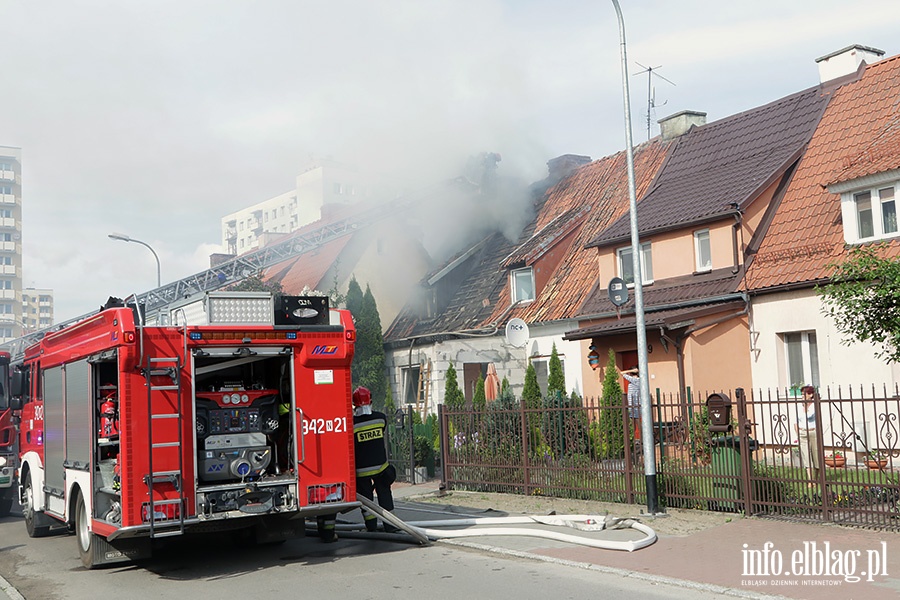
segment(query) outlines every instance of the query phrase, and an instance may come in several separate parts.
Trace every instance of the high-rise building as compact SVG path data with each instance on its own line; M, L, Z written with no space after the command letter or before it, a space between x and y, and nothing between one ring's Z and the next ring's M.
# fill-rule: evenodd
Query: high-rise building
M23 314L22 323L25 329L26 333L48 328L53 324L54 314L54 303L53 290L28 287L24 289L22 294L23 302L22 308Z
M227 254L240 255L263 246L274 237L287 234L320 218L322 207L331 204L348 204L367 199L386 196L386 186L372 184L372 180L355 169L330 160L318 160L297 177L295 189L228 215L222 218L222 246Z
M6 341L21 336L23 332L22 295L22 193L21 168L21 148L0 146L0 341Z

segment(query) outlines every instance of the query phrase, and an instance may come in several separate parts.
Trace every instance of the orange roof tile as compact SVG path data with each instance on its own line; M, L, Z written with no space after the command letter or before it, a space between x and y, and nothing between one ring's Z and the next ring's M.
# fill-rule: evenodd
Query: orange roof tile
M900 167L900 114L897 109L900 96L900 55L867 66L859 80L845 84L834 92L758 251L747 272L745 283L747 289L758 290L796 283L813 283L827 278L831 272L829 265L845 254L840 195L828 192L827 185ZM891 254L900 253L898 241L891 243Z
M589 213L571 245L536 300L509 313L505 318L519 317L531 323L574 318L579 314L581 306L598 279L596 248L585 248L586 244L605 228L628 211L629 203L625 152L623 151L579 168L548 191L548 196L537 217L535 231L554 230L549 225L557 217L575 209L590 206ZM637 197L643 195L655 176L671 143L655 138L635 148L634 163ZM484 323L496 322L509 307L509 286L508 281L496 302L494 312ZM533 238L525 244L535 244Z

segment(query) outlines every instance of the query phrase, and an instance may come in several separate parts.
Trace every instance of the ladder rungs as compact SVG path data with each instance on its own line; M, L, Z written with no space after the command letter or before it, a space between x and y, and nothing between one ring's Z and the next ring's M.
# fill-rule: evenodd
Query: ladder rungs
M166 442L162 443L157 443L151 444L152 448L177 447L178 447L182 446L180 442Z
M151 415L152 420L153 419L165 419L178 418L180 415L177 413L170 413L166 414L157 414Z
M179 499L171 499L167 500L162 500L154 501L152 504L153 507L164 505L174 505L181 504L182 501Z
M155 391L171 391L178 390L180 386L174 385L168 385L164 386L150 386L150 390Z
M154 358L149 358L150 363L160 363L167 362L178 363L179 359L178 357L158 357Z
M171 471L159 471L152 473L154 479L162 477L170 477L179 475L178 471L173 470Z

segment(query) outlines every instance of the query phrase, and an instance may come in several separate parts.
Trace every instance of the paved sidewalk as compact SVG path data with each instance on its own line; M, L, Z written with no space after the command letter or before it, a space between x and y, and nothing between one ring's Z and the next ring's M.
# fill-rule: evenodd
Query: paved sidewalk
M760 518L738 518L730 522L684 535L661 535L653 545L631 553L551 542L544 539L491 536L486 538L468 538L473 547L619 572L623 575L657 579L662 583L717 589L728 595L748 597L779 596L798 599L851 600L855 598L895 600L900 596L900 534L815 524L803 524ZM395 487L395 497L401 504L438 493L438 482L431 482L421 485ZM502 494L496 494L491 500L502 499L493 509L503 512ZM648 517L640 520L652 528L655 519Z

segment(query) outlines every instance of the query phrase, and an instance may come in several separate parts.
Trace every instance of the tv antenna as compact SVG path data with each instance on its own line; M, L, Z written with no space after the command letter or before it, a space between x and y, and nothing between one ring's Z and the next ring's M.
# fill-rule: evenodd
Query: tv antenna
M651 136L652 114L652 110L657 106L655 99L655 89L652 84L654 75L674 86L675 83L656 72L662 66L648 67L636 62L637 65L644 69L633 75L639 75L647 72L648 78L648 87L647 130L647 139L649 140ZM662 105L667 104L664 101Z

